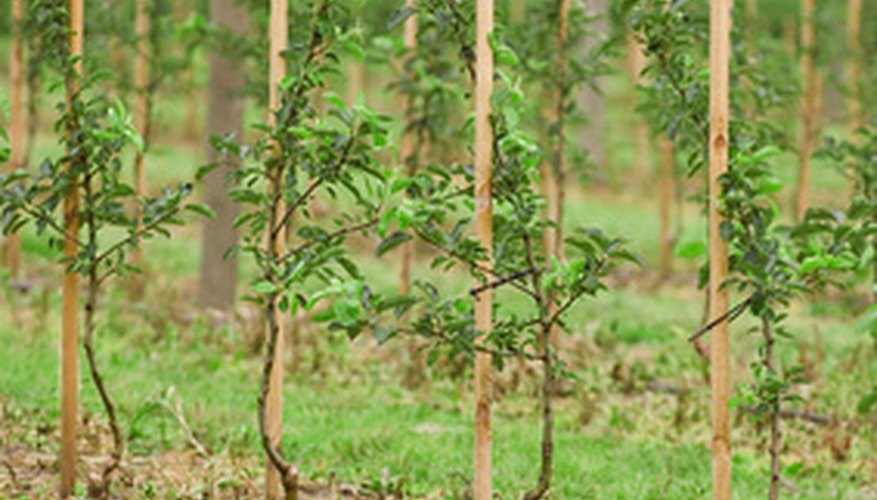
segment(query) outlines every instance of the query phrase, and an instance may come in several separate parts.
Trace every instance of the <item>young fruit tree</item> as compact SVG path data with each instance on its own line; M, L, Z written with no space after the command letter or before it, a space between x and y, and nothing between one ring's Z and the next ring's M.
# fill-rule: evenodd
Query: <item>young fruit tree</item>
M539 391L542 431L539 476L533 488L523 494L528 499L542 498L550 491L554 470L554 402L557 379L567 374L551 341L551 332L558 328L566 329L565 316L575 304L606 289L604 278L624 261L639 262L621 240L608 237L596 230L581 229L567 236L564 256L546 254L544 234L554 223L543 214L544 199L538 194L539 164L543 156L540 146L521 130L520 118L524 111L524 95L511 72L517 65L517 56L496 31L481 41L476 35L489 33L478 27L484 6L462 5L437 1L424 3L417 14L428 31L442 25L434 20L451 20L444 30L435 33L457 43L463 71L475 86L476 112L474 141L475 169L466 164L432 165L412 177L397 179L392 188L407 193L404 202L385 211L376 229L384 239L378 249L379 255L415 236L437 253L430 266L435 269L466 268L477 283L463 296L443 296L437 281L418 280L411 298L379 298L367 307L367 315L348 328L353 334L369 325L382 324L374 333L381 342L400 334L420 336L428 341L429 360L434 361L443 354L453 358L463 355L474 362L476 460L473 486L476 498L490 498L490 371L503 368L510 358L539 363L542 372ZM492 302L491 296L507 291L522 295L528 306L509 310ZM385 327L378 316L392 311L398 316L407 310L411 315L410 322ZM490 93L483 89L485 66L498 84ZM479 59L479 55L495 53L500 69ZM485 99L490 94L490 103L478 104L478 98ZM471 42L473 33L477 37L474 49ZM399 231L389 232L394 224ZM474 225L474 234L466 230Z
M344 243L348 235L368 232L378 220L385 194L383 186L387 176L374 157L387 141L386 118L361 105L349 107L334 93L323 91L326 76L337 70L340 50L355 43L350 32L336 29L337 20L348 14L340 2L322 0L297 7L310 12L292 33L306 35L286 50L286 13L281 1L273 2L271 57L272 107L269 123L258 126L263 135L251 146L241 146L229 138L214 137L214 144L221 153L240 157L244 164L234 172L230 197L241 206L241 214L234 223L243 233L242 242L233 250L251 255L258 273L249 298L262 306L266 320L266 351L261 373L258 406L260 440L270 466L277 473L286 498L296 498L299 490L299 472L282 452L280 425L283 359L280 347L286 320L301 308L311 309L322 300L333 301L328 314L344 327L357 323L360 305L370 295L354 262L347 256ZM318 196L342 197L350 202L350 208L336 215L331 229L311 216L310 201ZM324 113L317 113L317 97L321 97L330 105ZM202 176L217 166L212 163L201 170ZM289 247L283 233L290 227ZM280 495L273 492L269 475L268 495Z
M703 96L703 58L696 47L706 36L706 29L690 22L688 7L671 3L665 11L655 4L641 8L636 15L652 60L647 70L656 77L647 99L654 107L658 101L668 104L652 115L652 119L669 133L688 156L689 170L697 172L705 163L702 144L709 139L710 261L708 265L711 301L710 322L691 337L691 341L709 333L712 345L714 496L730 499L730 465L729 404L732 400L729 376L728 325L746 312L757 321L762 340L752 367L753 381L740 387L734 403L745 405L769 430L771 469L769 494L772 499L779 496L782 442L780 419L782 405L798 400L793 391L800 369L780 366L775 350L778 338L791 336L785 324L792 299L831 283L833 274L851 268L850 258L842 248L831 258L814 258L834 248L819 237L825 230L825 224L785 227L780 223L779 212L771 196L783 188L776 175L776 158L787 141L770 124L736 112L730 116L729 83L734 75L728 71L731 58L729 3L711 10L710 95L710 127L706 129L707 103L692 96ZM746 68L754 85L737 86L736 102L753 102L760 106L754 116L762 116L779 102L745 95L768 96L780 95L765 77L757 74L758 68ZM814 235L807 244L801 244L797 235L803 233ZM731 292L742 297L733 307L728 307ZM808 220L821 211L809 211Z

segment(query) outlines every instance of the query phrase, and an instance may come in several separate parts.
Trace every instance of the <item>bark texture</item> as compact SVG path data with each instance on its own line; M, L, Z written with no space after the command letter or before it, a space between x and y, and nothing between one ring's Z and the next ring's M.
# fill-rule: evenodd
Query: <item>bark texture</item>
M202 253L198 299L200 307L227 310L231 309L235 300L237 277L237 261L235 257L225 258L226 251L236 244L238 235L232 224L239 211L227 194L226 177L239 164L235 158L218 155L211 146L207 145L207 154L209 162L218 162L220 166L204 178L204 200L215 213L215 217L204 221L202 239ZM244 66L220 53L214 52L209 55L210 75L208 87L206 135L242 134L244 101L241 93L245 82ZM236 0L212 0L211 9L212 22L224 26L237 34L245 34L248 24L248 10Z

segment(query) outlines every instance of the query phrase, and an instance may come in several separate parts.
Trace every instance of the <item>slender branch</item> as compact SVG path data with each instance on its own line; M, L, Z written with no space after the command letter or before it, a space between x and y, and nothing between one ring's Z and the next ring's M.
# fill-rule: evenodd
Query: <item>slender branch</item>
M271 228L272 236L277 236L287 223L292 216L314 193L325 181L325 177L317 177L306 189L298 199L287 207L284 214L277 224ZM331 168L332 171L340 170L348 160L354 143L354 136L352 135L345 146L341 156Z
M420 230L415 229L415 233L424 241L434 248L454 258L476 270L480 271L497 279L505 278L492 269L467 258L454 250L446 247L432 240ZM519 291L536 299L536 293L515 281L508 283Z
M118 241L96 257L94 261L95 267L117 250L148 233L165 222L172 217L180 213L181 208L178 205L153 221L123 239Z
M492 356L508 358L515 357L521 357L533 361L543 361L548 354L534 354L520 350L498 350L473 342L472 349L478 352L492 355ZM431 336L435 337L447 344L451 344L455 342L453 338L448 336L441 328L430 329ZM397 330L401 333L412 335L420 335L419 333L409 328L401 328Z
M339 237L372 227L378 222L379 218L375 217L364 222L350 226L345 227L323 236L318 239L308 241L286 252L278 261L284 261L317 244L329 241Z
M668 79L673 87L682 103L686 104L685 109L691 109L687 104L687 98L686 93L677 77L673 72L667 59L666 53L660 51L657 55L661 70ZM689 112L688 116L695 124L703 137L704 141L709 142L709 128L708 124L704 122L703 118L699 115L693 112Z
M475 288L471 289L469 293L474 297L475 297L488 290L496 289L502 286L518 280L531 274L535 274L538 270L534 268L530 268L513 274Z
M288 221L297 209L308 200L324 181L323 176L314 180L306 189L294 202L287 207L280 221L271 226L271 235L277 237ZM275 200L274 205L279 200L282 195L279 192L274 195ZM273 206L271 211L274 211Z
M717 318L708 323L688 338L688 342L694 342L720 324L727 320L730 323L737 319L742 314L752 301L753 297L750 297L739 303Z
M80 249L85 246L81 240L75 235L68 233L65 228L61 227L52 217L42 212L28 203L25 203L22 207L23 211L36 219L44 222L64 238L75 242Z

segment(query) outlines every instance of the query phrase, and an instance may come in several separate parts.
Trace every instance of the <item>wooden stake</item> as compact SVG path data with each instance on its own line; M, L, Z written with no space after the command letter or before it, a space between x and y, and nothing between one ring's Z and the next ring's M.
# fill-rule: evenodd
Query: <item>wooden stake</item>
M475 103L475 231L481 246L488 251L488 259L492 261L492 168L493 156L492 152L493 130L490 121L494 71L493 55L488 38L493 29L494 19L494 0L477 0L476 11L476 68ZM491 427L491 356L487 353L479 352L476 356L474 373L475 407L474 500L492 500L491 461L492 432ZM492 315L493 293L490 288L475 297L475 325L480 334L479 341L483 341L492 329ZM483 264L490 267L492 262Z
M815 0L802 0L801 48L802 52L801 60L803 84L803 98L801 108L801 119L799 135L799 175L796 202L796 220L801 221L805 215L809 202L810 172L810 163L816 126L816 118L818 94L818 85L814 57L815 46L814 23L814 14Z
M63 499L73 495L75 483L77 417L78 381L78 274L74 272L66 272L66 263L62 286L62 308L61 357L61 442L59 459L61 477L60 494ZM68 236L64 241L63 254L66 259L76 259L78 252L78 242L75 238L79 231L79 197L78 186L73 184L64 198L63 206L65 231ZM68 45L70 57L81 57L83 53L84 5L83 0L68 0L68 26L69 30ZM79 90L77 78L82 76L82 63L80 58L75 64L73 77L68 77L65 82L66 97L68 110L72 109L74 99ZM67 162L66 169L72 168L72 163Z
M283 54L288 48L288 0L271 0L270 37L269 72L269 111L277 110L281 105L279 86L286 74L286 64ZM275 320L279 330L274 352L274 362L269 386L267 404L267 428L273 445L279 449L282 431L282 402L284 335L285 331L283 317L279 307L274 306ZM282 497L283 490L279 471L272 463L270 458L266 457L266 499L278 499ZM273 251L275 255L283 255L285 238L281 230L281 235L275 239ZM276 220L280 220L286 208L281 201L276 208ZM273 123L274 117L273 112L268 119ZM269 226L268 232L274 229Z
M635 121L634 130L634 139L635 153L632 177L638 182L649 176L651 168L650 141L648 124L632 109L630 110ZM643 49L637 41L633 33L629 33L627 38L628 50L628 68L634 88L641 83L642 73L646 66L647 62Z
M711 0L710 57L710 123L709 164L710 288L709 318L725 317L728 310L728 291L720 286L726 281L728 273L728 248L720 233L722 218L718 210L718 202L721 192L719 177L727 171L728 163L729 83L729 70L731 46L731 24L732 0ZM731 386L730 375L730 354L728 320L718 324L711 332L711 397L713 434L712 438L713 498L717 500L731 500L730 416L729 407Z
M11 14L14 36L11 46L10 65L9 69L11 86L11 121L9 135L11 149L10 166L11 170L23 169L27 167L25 141L27 133L27 114L24 107L25 69L23 54L23 38L24 0L12 0L11 7ZM18 277L20 265L20 238L18 233L10 233L6 239L6 262L12 279Z
M413 175L415 167L415 136L409 129L408 115L413 105L410 97L405 99L404 106L406 117L406 124L401 136L399 154L406 175ZM408 294L410 290L410 272L414 254L413 242L409 241L403 244L402 248L401 263L399 279L399 290L401 294ZM404 42L407 52L410 56L414 55L417 44L418 21L416 15L411 15L404 24ZM411 8L415 7L415 0L406 0L406 6Z
M861 63L862 52L861 41L861 18L862 0L848 0L847 34L848 64L848 85L849 89L848 112L850 135L853 136L855 130L864 125L865 121L862 114L861 97L862 74Z
M675 151L674 144L665 134L658 139L658 144L661 154L659 181L660 255L659 273L662 280L667 278L672 272L672 263L673 233L671 219L671 208L673 197L675 169Z
M150 23L149 0L137 0L136 6L135 31L137 39L134 66L134 84L136 95L134 106L134 126L143 139L144 147L148 147L150 122L149 70L150 60L150 42L149 37ZM134 188L138 197L146 196L145 151L135 153L134 172ZM134 297L139 297L143 294L144 279L143 275L135 275L132 280L131 292ZM132 250L131 258L134 265L142 267L143 263L142 242L139 242ZM142 225L142 214L138 208L136 215L138 228Z
M568 36L568 17L570 5L569 0L558 0L558 20L556 44L556 67L558 84L554 88L553 104L549 121L555 125L557 135L554 139L553 163L543 170L543 181L547 186L547 201L548 219L556 225L545 230L545 251L549 261L551 256L561 260L563 255L562 239L563 205L565 197L566 131L565 115L566 101L566 85L568 66L565 53ZM553 324L550 333L550 343L555 352L559 349L560 325ZM557 305L553 300L549 302L548 312L550 318L557 311Z

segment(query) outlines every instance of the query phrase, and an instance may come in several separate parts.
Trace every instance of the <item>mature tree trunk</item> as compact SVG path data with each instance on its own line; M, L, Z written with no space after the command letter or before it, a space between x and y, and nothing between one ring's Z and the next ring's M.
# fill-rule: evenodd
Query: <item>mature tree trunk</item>
M62 286L62 326L60 351L61 355L61 413L60 478L60 497L65 498L73 496L75 483L78 385L79 370L78 365L78 273L66 271L66 263ZM78 186L74 185L69 188L63 203L65 238L63 250L64 257L71 260L77 258L79 247L77 236L79 232L79 197ZM84 0L68 0L69 54L74 57L83 55L84 21ZM65 85L67 105L68 110L73 110L73 101L78 91L77 76L82 75L82 62L81 57L75 64L73 75L66 76ZM73 164L69 161L65 168L69 169L73 168Z
M819 86L814 59L815 44L814 31L815 0L802 0L801 52L802 50L801 62L803 83L803 97L801 105L801 118L799 136L799 176L796 197L796 219L799 221L803 219L809 204L809 198L811 167L811 155L817 126L816 122L818 102Z
M231 226L238 213L237 207L227 195L226 176L238 165L238 159L227 156L220 156L208 145L208 157L211 162L219 162L220 166L204 178L205 201L216 214L215 218L205 221L203 228L199 299L199 304L202 308L229 309L234 305L237 280L237 261L234 256L226 259L225 254L237 241L237 231ZM224 54L214 52L209 55L210 75L208 87L208 113L206 131L208 136L242 133L244 101L241 93L245 82L245 68L239 61L227 58ZM228 28L237 34L244 34L248 25L248 10L236 0L212 0L211 15L214 23Z
M717 201L721 193L719 177L725 173L728 165L729 79L731 16L732 0L711 0L710 57L710 109L709 164L710 289L709 318L724 318L728 310L728 290L720 286L727 280L728 266L728 245L721 237L719 228L722 222ZM717 500L731 500L730 416L729 407L731 384L730 380L729 327L727 319L717 324L711 331L711 357L713 488L713 498Z
M11 6L14 37L11 46L10 63L11 103L10 101L11 121L9 131L9 137L11 149L10 163L9 167L14 170L27 168L25 141L27 130L27 116L24 107L25 73L23 38L24 0L13 0ZM6 243L6 261L10 274L13 279L18 276L20 264L20 236L16 233L12 233L7 236Z
M493 90L494 60L488 37L493 30L494 20L494 0L477 0L476 15L476 60L475 105L475 231L480 244L492 258L493 237L492 216L492 197L493 129L490 122L491 106L490 100ZM474 500L492 500L491 431L491 355L479 351L476 355L474 373L475 405ZM475 325L482 341L492 329L492 314L493 294L492 287L475 296Z

